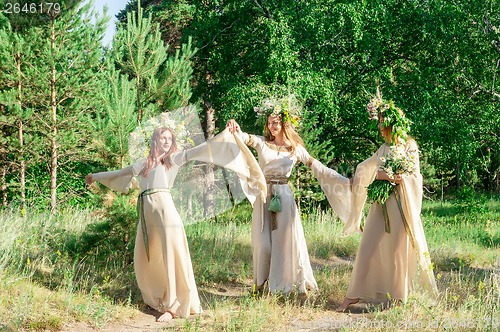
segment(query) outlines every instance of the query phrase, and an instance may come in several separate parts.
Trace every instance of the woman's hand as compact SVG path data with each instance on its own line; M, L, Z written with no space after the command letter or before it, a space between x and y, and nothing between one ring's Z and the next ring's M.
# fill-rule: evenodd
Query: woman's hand
M376 179L380 180L384 180L395 183L396 184L400 184L402 181L402 176L398 174L399 175L394 175L394 178L390 178L386 172L382 170L380 170L377 172Z
M86 175L85 179L85 183L89 185L91 185L94 181L92 177L92 174L87 174L89 175Z
M395 175L393 180L391 181L397 184L400 184L402 181L402 175L398 174L399 175Z
M240 130L240 127L238 123L233 119L232 119L228 121L226 125L226 128L229 128L229 130L232 134L233 133Z

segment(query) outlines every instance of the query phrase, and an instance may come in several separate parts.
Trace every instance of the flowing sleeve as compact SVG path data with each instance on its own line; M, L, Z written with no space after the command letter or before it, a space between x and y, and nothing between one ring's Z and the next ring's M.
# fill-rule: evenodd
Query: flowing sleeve
M177 165L181 165L187 162L195 160L203 162L212 163L230 170L237 174L242 189L245 195L253 205L258 195L265 201L267 194L267 187L263 173L254 156L248 148L240 135L236 134L231 134L227 128L225 130L208 141L193 148L184 151L175 155L173 160Z
M419 169L419 163L418 148L414 140L409 140L407 147L407 153L414 158L416 166L416 171L412 174L403 174L402 181L399 186L402 208L413 236L414 242L414 248L417 254L417 258L421 271L420 275L421 283L432 296L436 297L438 292L428 248L420 216L421 212L423 192L423 179Z
M233 134L236 136L246 145L258 150L262 150L262 146L265 142L264 137L251 134L242 131L238 131Z
M333 169L327 167L319 161L311 157L303 145L297 145L295 152L298 160L304 164L310 167L313 174L318 181L331 207L343 222L346 223L350 215L351 201L351 191L349 179L341 175Z
M371 182L375 179L378 163L378 151L374 155L360 163L356 168L351 187L351 207L349 217L343 229L343 235L349 235L353 233L361 231L361 222L363 215L363 209L367 199L367 189Z
M144 164L144 160L142 160L120 170L111 171L105 172L101 172L92 174L92 179L101 183L107 187L113 190L123 193L127 193L131 189L138 189L139 187L137 180L134 178L138 175Z
M330 205L335 212L345 224L348 220L350 215L351 205L351 187L349 179L341 175L334 170L325 166L318 160L314 159L310 165L312 173L318 181Z

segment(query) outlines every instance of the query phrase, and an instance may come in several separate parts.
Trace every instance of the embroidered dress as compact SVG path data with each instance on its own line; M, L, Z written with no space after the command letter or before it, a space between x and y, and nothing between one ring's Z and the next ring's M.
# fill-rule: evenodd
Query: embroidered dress
M386 202L387 211L390 228L390 233L386 232L385 221L382 206L376 203L371 205L365 223L360 245L356 257L348 291L346 296L351 299L366 298L381 301L392 299L406 300L410 291L417 284L430 294L434 299L437 295L437 289L420 215L422 200L422 177L419 169L418 148L414 140L409 140L406 147L406 151L415 155L417 169L414 174L402 174L402 182L396 187L397 193L392 194ZM389 151L389 145L383 144L372 157L359 164L356 170L352 187L352 197L351 214L344 229L345 235L359 230L363 209L367 196L367 187L375 178L377 170L381 164L380 157L384 157ZM401 210L404 214L404 221Z
M306 150L302 146L298 146L293 156L289 148L278 147L266 141L260 136L250 135L240 132L243 142L257 150L259 164L266 179L267 185L267 197L265 203L260 196L255 202L252 217L253 274L254 284L261 288L267 279L269 291L287 293L293 291L304 293L308 291L317 289L317 284L313 274L298 208L288 181L293 168L297 161L297 155L302 150ZM268 211L269 203L273 195L279 195L281 204L281 211L277 212Z
M226 130L209 141L194 148L172 154L173 166L168 170L161 164L150 170L147 177L140 175L140 190L144 194L140 196L141 221L137 229L134 254L134 269L138 285L145 303L161 312L169 311L180 317L184 317L202 312L194 276L186 235L182 221L173 201L170 191L180 167L185 163L192 160L211 162L237 172L243 190L249 200L253 203L258 196L267 194L264 179L256 160L244 144ZM121 170L92 174L94 179L114 190L125 193L134 185L134 177L138 176L146 161L140 161ZM143 230L148 233L144 236Z

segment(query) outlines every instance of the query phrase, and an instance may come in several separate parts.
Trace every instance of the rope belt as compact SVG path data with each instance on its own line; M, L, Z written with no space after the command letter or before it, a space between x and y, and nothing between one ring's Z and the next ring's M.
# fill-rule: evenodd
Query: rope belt
M170 189L166 188L159 188L157 189L147 189L142 192L141 193L138 198L137 204L137 208L139 220L140 225L143 233L143 237L145 248L146 254L148 261L150 261L148 236L146 224L144 216L144 200L143 202L144 197L153 194L161 192L165 192L170 193Z
M269 184L287 184L288 182L288 178L286 177L279 177L275 178L266 178L266 183Z
M394 192L395 197L402 219L403 225L406 231L409 238L411 244L414 249L415 247L415 241L414 236L404 213L404 211L402 205L400 196L398 191L395 187ZM382 203L383 216L384 215L385 232L390 233L390 229L389 218L386 203Z

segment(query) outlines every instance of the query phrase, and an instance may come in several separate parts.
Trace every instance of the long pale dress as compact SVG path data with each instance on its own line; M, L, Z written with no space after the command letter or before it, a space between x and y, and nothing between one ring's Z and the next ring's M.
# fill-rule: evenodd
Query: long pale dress
M368 213L355 261L348 291L346 296L353 299L362 298L378 301L384 301L390 299L398 299L406 301L409 293L417 282L434 299L437 295L437 290L427 245L420 217L422 198L422 177L419 169L413 174L404 174L401 182L396 188L407 224L408 231L403 222L403 218L394 193L390 197L386 203L390 228L390 233L386 233L384 225L385 221L381 205L377 203L372 204ZM363 207L367 198L367 187L375 179L376 173L382 163L380 158L385 156L389 151L389 145L383 144L373 156L358 165L353 179L352 190L351 215L344 228L344 234L349 234L360 230ZM406 152L414 156L417 166L419 167L418 148L414 140L408 140L406 147Z
M149 262L146 253L142 227L138 227L136 237L134 255L134 269L138 285L145 303L161 312L169 311L180 317L184 317L202 312L196 285L184 227L168 189L172 187L180 166L189 161L196 160L211 162L228 168L236 172L246 195L253 204L257 196L265 195L266 191L265 184L260 168L251 153L238 138L233 136L226 130L211 140L192 149L179 152L172 155L173 166L168 170L161 164L150 170L148 177L140 176L140 187L142 192L149 189L161 189L163 190L143 196L143 208L149 244ZM138 176L144 165L144 161L140 161L121 170L92 174L93 178L112 189L125 193L132 187L134 178Z
M280 149L266 141L263 137L240 132L243 141L248 145L256 149L260 166L268 184L266 201L259 196L254 205L252 216L253 275L253 282L257 287L261 288L267 279L270 293L280 292L285 293L295 291L302 293L317 289L317 284L312 270L303 229L298 209L294 199L293 193L288 183L293 167L297 161L297 153L305 149L301 146L297 146L296 153L292 154L289 150L284 148ZM276 229L273 230L273 213L268 210L270 198L277 193L281 199L282 210L274 214Z

